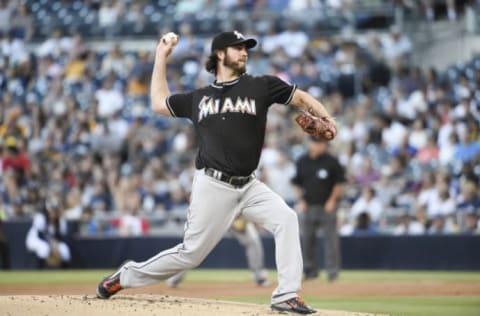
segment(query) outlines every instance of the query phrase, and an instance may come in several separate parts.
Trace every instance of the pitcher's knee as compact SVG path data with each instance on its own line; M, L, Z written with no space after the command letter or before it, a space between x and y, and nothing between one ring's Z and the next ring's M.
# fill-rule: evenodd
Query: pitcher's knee
M192 249L187 249L183 251L181 251L183 262L184 260L184 265L185 269L191 269L195 268L202 263L206 256L203 252L198 250Z
M297 214L291 209L289 208L284 210L280 213L279 220L279 226L282 227L298 227L298 219Z
M289 209L288 212L285 212L285 221L290 224L294 224L298 225L298 217L296 213L291 209Z

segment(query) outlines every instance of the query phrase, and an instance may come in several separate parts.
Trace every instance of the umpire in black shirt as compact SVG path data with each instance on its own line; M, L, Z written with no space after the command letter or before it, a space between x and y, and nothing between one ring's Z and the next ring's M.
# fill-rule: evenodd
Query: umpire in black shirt
M328 153L328 143L314 138L310 138L309 152L302 156L296 163L296 176L291 180L298 189L298 197L297 209L299 213L300 233L304 266L305 279L314 279L318 277L319 271L319 257L316 232L319 227L323 229L325 264L325 269L327 273L328 281L332 282L337 279L340 266L340 252L336 213L338 202L341 196L345 179L345 173L337 158Z

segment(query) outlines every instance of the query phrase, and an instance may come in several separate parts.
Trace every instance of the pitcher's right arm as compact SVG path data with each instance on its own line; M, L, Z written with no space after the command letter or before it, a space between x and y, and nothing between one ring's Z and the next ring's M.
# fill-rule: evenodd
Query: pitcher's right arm
M178 41L178 37L172 33L167 34L162 36L156 48L154 66L151 81L150 91L151 103L151 108L155 113L167 116L172 116L167 106L166 99L171 95L166 77L167 71L167 60Z

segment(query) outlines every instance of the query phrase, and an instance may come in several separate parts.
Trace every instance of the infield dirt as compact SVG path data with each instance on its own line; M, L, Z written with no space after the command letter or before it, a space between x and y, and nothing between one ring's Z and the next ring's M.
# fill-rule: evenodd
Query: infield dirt
M142 295L119 295L107 301L97 299L93 296L52 295L48 296L27 296L0 296L0 315L11 316L43 315L54 316L116 316L121 315L144 316L182 315L189 316L246 316L279 315L264 305L239 303L226 301L164 296ZM370 314L321 310L316 315L329 316L365 316Z
M169 289L163 282L146 288L128 289L109 300L99 300L94 297L95 284L65 284L35 285L31 284L5 285L0 286L0 316L81 316L116 316L121 315L144 316L199 316L203 315L214 316L218 315L227 316L247 316L278 315L270 310L268 303L268 298L275 285L265 288L253 286L250 282L224 283L207 283L202 282L183 284L179 289ZM476 282L451 282L447 284L440 281L380 282L352 282L342 281L332 284L317 282L304 282L302 293L317 297L340 296L399 296L410 295L435 296L480 295L480 284ZM316 315L327 316L363 316L368 314L353 312L319 310ZM241 297L266 297L264 304L249 304L233 302Z

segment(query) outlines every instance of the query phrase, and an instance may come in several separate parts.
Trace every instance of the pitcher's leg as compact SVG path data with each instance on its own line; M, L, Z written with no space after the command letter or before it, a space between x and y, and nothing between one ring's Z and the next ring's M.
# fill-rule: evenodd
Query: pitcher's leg
M274 235L275 243L275 255L278 274L278 286L274 291L272 297L272 304L278 303L293 298L297 297L297 293L301 287L301 283L303 264L300 242L298 221L296 213L290 208L287 205L282 198L272 191L262 182L256 180L247 190L242 200L243 209L242 213L249 219L265 228Z
M192 198L188 214L184 239L183 243L162 252L144 262L130 262L126 264L120 275L120 283L122 287L135 287L147 285L160 280L164 280L179 272L193 268L199 265L220 240L228 229L239 211L237 204L239 196L238 192L228 186L214 180L201 172L197 171L192 191Z

